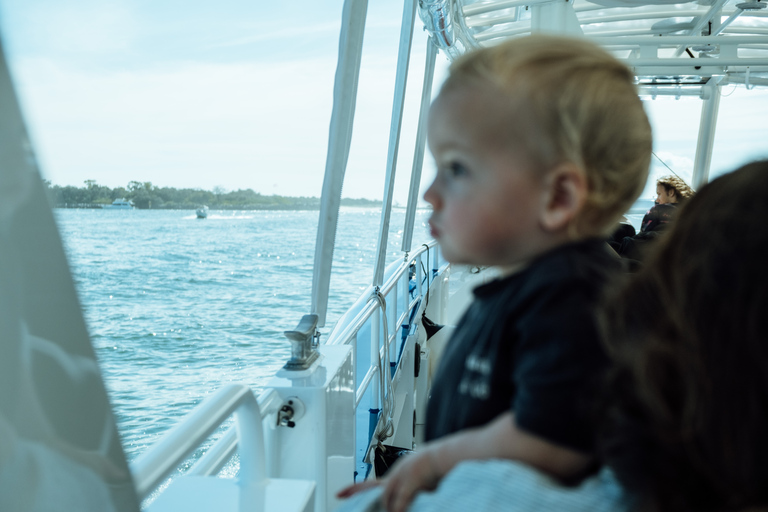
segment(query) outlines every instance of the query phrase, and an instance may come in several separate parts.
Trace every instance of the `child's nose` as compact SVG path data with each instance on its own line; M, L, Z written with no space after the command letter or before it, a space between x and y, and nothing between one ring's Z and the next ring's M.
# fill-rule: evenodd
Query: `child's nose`
M437 180L434 180L424 194L424 200L433 206L433 208L437 208L439 204L440 200L440 196L437 190Z

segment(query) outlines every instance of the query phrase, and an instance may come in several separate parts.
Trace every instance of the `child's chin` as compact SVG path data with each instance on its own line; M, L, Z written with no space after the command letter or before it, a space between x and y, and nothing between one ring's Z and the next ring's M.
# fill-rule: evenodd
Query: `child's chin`
M460 251L456 251L450 246L439 240L438 241L438 246L440 251L440 255L444 260L453 265L474 265L478 264L473 260L475 259Z
M466 258L462 257L459 255L455 255L448 252L442 251L441 247L441 256L449 263L453 265L473 265L473 263Z

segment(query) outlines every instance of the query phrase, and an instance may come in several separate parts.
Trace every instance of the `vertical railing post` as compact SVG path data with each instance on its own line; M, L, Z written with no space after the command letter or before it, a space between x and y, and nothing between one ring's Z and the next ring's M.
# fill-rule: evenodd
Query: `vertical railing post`
M709 93L706 99L702 100L702 105L698 137L691 185L696 191L708 181L710 168L720 100L720 88L719 83L720 79L713 76L705 87Z
M405 315L402 327L403 330L402 337L408 334L404 331L408 328L410 316L410 266L408 266L406 272L402 275L403 283L401 315Z
M399 145L404 107L408 70L416 8L416 2L412 0L404 0L403 14L398 55L395 89L391 119L384 193L377 251L373 280L373 286L381 286L383 282L386 263L386 255L388 247L388 234Z
M264 456L264 441L262 419L257 401L252 394L245 398L235 413L238 436L238 452L240 460L239 476L241 483L256 484L265 482L267 477Z
M431 101L432 89L436 57L437 47L431 37L427 41L427 51L420 107L419 117L416 138L407 207L405 216L402 245L401 250L406 253L410 253L413 238L415 215L417 207L425 150L428 112Z
M432 269L432 273L431 278L434 279L439 269L439 246L436 245L433 249L432 254L433 254Z
M371 320L370 363L373 368L380 368L380 352L379 348L380 344L381 318L381 309L377 307L377 311L372 315ZM379 399L380 395L380 378L372 381L372 392L370 409L372 414L380 412L381 406Z
M418 260L416 267L417 289L418 296L421 297L423 296L422 285L423 278L424 278L422 269L424 265L424 251L419 255Z
M397 323L398 317L398 298L397 281L394 288L388 295L390 297L389 302L387 305L388 318L388 329L389 339L387 340L390 357L390 365L397 362L397 334L399 330ZM393 350L393 345L394 343L395 350Z

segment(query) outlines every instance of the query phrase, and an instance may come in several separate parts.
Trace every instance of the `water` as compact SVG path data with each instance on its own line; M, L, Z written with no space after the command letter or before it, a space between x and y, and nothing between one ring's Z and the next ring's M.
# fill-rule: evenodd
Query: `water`
M210 212L208 219L197 219L193 211L156 211L56 210L56 217L128 460L134 459L208 395L228 383L248 383L258 394L266 381L289 358L289 345L281 332L294 327L309 310L318 211ZM376 209L342 208L340 220L325 333L371 282L381 212ZM400 258L404 210L393 210L387 261ZM414 240L426 240L428 211L418 211Z

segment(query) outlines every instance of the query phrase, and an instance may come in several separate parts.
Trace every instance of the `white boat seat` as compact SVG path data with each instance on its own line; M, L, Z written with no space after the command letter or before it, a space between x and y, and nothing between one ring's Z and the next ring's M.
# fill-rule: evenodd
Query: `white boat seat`
M314 512L314 502L315 482L306 480L280 479L269 479L266 486L264 503L259 503L258 496L260 489L244 489L233 479L198 476L177 477L170 486L147 508L147 512L175 512L186 510L221 512L271 511L290 512Z

